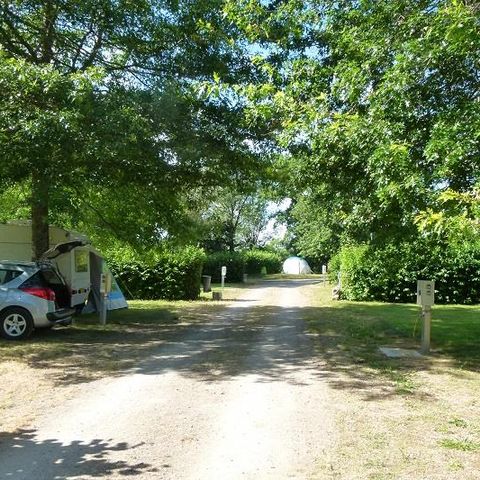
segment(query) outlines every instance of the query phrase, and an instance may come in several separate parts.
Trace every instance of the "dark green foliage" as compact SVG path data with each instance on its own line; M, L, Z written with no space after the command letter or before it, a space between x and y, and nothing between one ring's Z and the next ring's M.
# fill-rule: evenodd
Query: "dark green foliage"
M268 274L280 273L282 270L282 257L278 252L255 249L244 252L245 266L245 270L247 274L257 275L261 273L263 267L265 267Z
M249 78L253 71L247 50L236 42L239 32L223 11L225 1L166 2L147 0L138 2L50 0L3 3L0 17L0 186L20 184L28 188L35 250L40 254L48 245L48 224L62 216L61 226L73 225L77 229L84 222L90 231L109 228L119 238L146 248L158 243L158 233L183 240L190 230L188 193L199 186L208 188L229 183L242 172L257 179L261 168L258 156L245 140L254 138L255 132L244 122L241 103L232 101L233 93L222 97L216 87L220 81L237 83Z
M480 303L480 248L474 245L458 247L448 246L420 239L416 242L402 243L397 245L391 244L381 248L362 246L345 246L329 265L333 273L341 268L342 288L344 298L351 300L376 300L392 302L416 302L416 284L419 279L435 279L435 303Z
M219 252L208 255L203 270L203 275L210 275L212 278L212 282L217 283L221 282L221 267L226 265L227 271L226 282L230 283L235 282L242 282L245 271L245 260L243 255L239 253Z
M308 254L304 256L300 254L300 257L305 259L310 267L313 273L318 274L322 273L322 267L328 263L324 255L320 256L322 257L316 256L309 257Z
M281 53L258 55L257 61L269 75L260 85L249 85L245 90L251 101L251 122L260 118L273 123L277 141L285 152L278 163L287 194L292 200L292 207L288 213L292 248L300 255L318 261L331 256L344 243L372 243L376 246L405 241L415 235L420 227L448 225L453 217L460 223L478 225L474 209L457 209L463 196L478 202L480 145L478 134L480 126L479 78L480 38L479 6L476 1L388 0L338 2L328 0L320 2L271 2L254 10L249 2L238 2L237 24L258 41L274 45ZM268 25L284 25L281 39L268 29ZM282 19L289 7L295 12L283 24ZM282 56L287 36L289 55ZM445 192L451 200L446 204Z
M282 261L282 257L280 253L266 250L253 249L240 253L218 252L208 255L204 268L203 274L212 276L212 281L216 283L221 282L221 266L227 266L227 274L226 281L230 283L243 281L243 274L259 275L262 270L262 266L266 268L268 274L278 273L281 272Z
M128 255L122 258L118 254L108 260L109 265L112 270L125 294L136 299L150 299L191 300L196 299L200 292L200 285L203 262L205 257L203 251L192 247L181 250L142 256L138 254Z

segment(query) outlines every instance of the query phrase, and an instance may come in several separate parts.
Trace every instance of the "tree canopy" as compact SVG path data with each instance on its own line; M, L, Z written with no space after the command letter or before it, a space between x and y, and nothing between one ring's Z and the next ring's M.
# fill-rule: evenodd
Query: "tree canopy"
M244 91L251 97L250 118L255 122L260 117L267 122L276 122L273 134L282 149L279 168L286 169L290 195L295 201L291 210L291 226L297 236L296 247L306 255L328 256L344 241L383 243L417 235L418 227L427 228L444 217L438 213L466 216L475 222L474 208L462 208L455 199L477 196L480 166L480 55L480 17L477 3L468 1L364 0L359 2L271 2L258 8L248 22L258 22L255 40L265 48L257 60L270 74L269 82L247 86ZM295 9L295 19L281 24L288 30L278 39L260 25L265 23L278 25L287 9ZM298 18L303 22L302 30L297 27ZM242 14L247 15L250 10L245 6Z
M78 214L87 202L91 211L102 210L105 204L113 207L102 216L114 221L114 210L144 213L134 225L149 225L148 240L159 229L170 227L181 208L184 191L199 185L215 185L229 180L233 172L248 172L259 162L246 141L253 135L242 121L242 105L229 103L229 99L202 95L201 89L219 75L239 79L250 74L241 47L235 42L236 28L226 21L221 8L223 2L129 2L97 1L87 2L46 0L30 2L3 2L0 14L0 154L1 181L5 183L26 182L30 187L35 256L39 256L48 244L48 223L53 198L57 198L63 210L73 208L72 215ZM129 199L121 206L112 204L107 197L117 197L121 192ZM117 222L117 228L122 231L127 222ZM146 234L144 227L138 234Z
M216 192L225 187L232 204L257 197L254 190L267 188L271 198L292 198L287 215L292 246L299 253L323 262L349 242L376 245L414 240L418 235L445 241L470 241L478 232L480 149L480 12L477 2L466 0L370 0L350 1L316 0L141 2L86 1L46 1L2 3L0 39L0 154L1 181L11 189L30 192L33 222L43 227L52 217L79 225L100 225L127 240L151 244L165 237L199 242L202 221L212 242L233 248L232 221L228 229ZM264 221L267 203L257 202L257 225ZM24 206L29 195L19 196Z

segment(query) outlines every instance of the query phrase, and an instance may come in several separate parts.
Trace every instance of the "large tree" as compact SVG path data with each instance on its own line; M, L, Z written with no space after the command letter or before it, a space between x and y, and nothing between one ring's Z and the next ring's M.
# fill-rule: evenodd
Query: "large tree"
M240 249L247 249L262 246L262 237L266 232L267 225L272 216L269 210L269 202L260 192L260 188L255 191L236 191L231 188L219 188L204 197L203 208L199 215L198 233L200 244L208 251L225 251L234 252Z
M197 85L214 81L220 74L227 82L249 73L243 50L233 41L236 34L235 26L226 20L222 8L223 2L164 2L149 0L136 2L105 0L81 1L38 0L38 1L2 1L0 12L0 179L4 182L26 181L31 191L31 205L34 257L38 258L48 248L48 226L52 196L64 195L64 205L72 203L72 192L92 191L112 195L119 192L140 198L139 190L144 190L146 209L158 216L163 228L168 222L167 216L160 213L175 208L180 193L191 184L215 183L215 175L229 179L229 170L248 166L253 156L247 147L240 142L248 133L238 120L239 106L229 104L228 98L199 97ZM101 209L101 201L96 201L94 207ZM153 232L156 223L149 217Z
M447 209L448 203L443 201L446 191L451 205L463 194L475 196L480 180L480 73L480 17L477 2L466 0L399 0L323 1L303 2L294 0L278 2L239 3L236 13L237 23L247 29L245 18L258 25L248 28L260 46L257 62L270 74L269 81L245 91L252 100L250 118L255 122L260 117L270 122L277 120L272 132L282 148L282 166L287 165L291 186L290 195L296 199L292 211L292 225L299 239L298 245L303 252L320 256L342 241L374 242L381 243L417 236L419 224L426 225L425 212L434 214L455 214L455 208ZM280 40L268 29L274 26L284 32ZM285 12L294 10L295 14L291 22L285 21ZM476 209L459 209L471 219ZM298 28L299 19L303 20L303 28Z

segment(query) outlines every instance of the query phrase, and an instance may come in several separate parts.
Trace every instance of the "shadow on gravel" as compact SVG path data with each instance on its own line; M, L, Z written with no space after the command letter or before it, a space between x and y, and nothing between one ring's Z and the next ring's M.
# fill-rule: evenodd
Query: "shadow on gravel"
M420 395L408 379L412 371L429 369L435 363L435 356L414 361L385 359L378 349L379 345L418 347L418 309L411 305L367 304L340 303L333 306L305 307L234 303L228 307L212 302L199 305L194 303L176 312L160 309L140 309L112 313L107 328L90 330L85 326L39 334L31 341L37 344L24 343L26 360L32 368L49 368L58 385L89 381L99 376L133 373L149 375L170 371L206 382L228 381L239 376L255 375L258 382L281 381L300 384L296 372L308 373L309 382L322 378L333 388L363 391L365 400L377 400L400 394ZM480 323L471 326L470 334L455 333L458 344L449 343L449 331L456 328L438 315L433 325L443 336L432 337L445 342L433 347L442 347L452 360L461 364L464 369L477 370L480 360L478 349L475 353L467 346L480 336ZM298 280L266 282L260 286L290 289L315 284L319 281ZM436 362L435 372L443 371ZM465 353L472 355L465 359Z
M108 455L112 452L120 452L134 449L140 445L129 446L127 442L111 444L106 440L95 439L89 443L73 441L69 444L63 444L56 439L37 440L35 430L19 430L14 433L0 433L0 479L30 480L79 478L85 476L102 478L112 474L116 477L134 477L141 474L157 472L158 470L145 463L130 464L124 461L113 461L108 459ZM42 465L41 470L38 465Z

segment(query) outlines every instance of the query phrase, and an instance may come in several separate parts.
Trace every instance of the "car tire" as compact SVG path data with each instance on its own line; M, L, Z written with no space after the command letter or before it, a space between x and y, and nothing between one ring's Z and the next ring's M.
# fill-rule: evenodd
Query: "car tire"
M34 328L33 318L27 310L19 307L11 307L13 308L8 308L0 312L0 335L7 340L21 340L27 338L32 332Z

